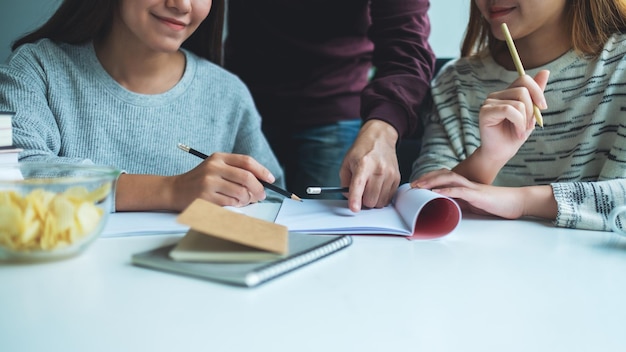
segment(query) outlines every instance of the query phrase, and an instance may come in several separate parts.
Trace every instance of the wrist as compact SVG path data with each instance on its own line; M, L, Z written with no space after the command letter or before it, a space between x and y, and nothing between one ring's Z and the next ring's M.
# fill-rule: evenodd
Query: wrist
M359 137L365 136L370 139L381 140L395 148L399 137L398 131L390 124L384 121L375 119L371 119L364 123L359 133Z
M179 206L176 198L177 192L174 191L176 182L177 176L159 176L156 182L155 188L157 195L155 200L160 205L161 209L168 210L173 210L178 211L183 210L183 207Z
M523 215L536 217L553 220L556 219L558 211L558 205L554 196L551 185L542 185L540 186L533 186L521 187L521 197L523 200Z
M465 177L471 181L483 184L491 184L505 163L503 163L496 159L491 158L481 147L478 147L469 157L462 161L455 167L454 166L453 171Z
M488 168L493 171L497 174L506 163L508 159L504 160L494 157L491 153L487 152L480 145L474 152L474 153L470 156L480 161L481 165Z
M144 175L122 174L118 180L116 188L116 211L134 211L157 210L177 210L173 197L174 194L172 185L173 177L150 175Z

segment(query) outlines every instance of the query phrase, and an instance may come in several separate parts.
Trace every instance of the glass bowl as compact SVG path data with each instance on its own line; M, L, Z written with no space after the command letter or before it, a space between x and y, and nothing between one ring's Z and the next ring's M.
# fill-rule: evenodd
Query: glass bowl
M118 169L112 167L80 164L63 164L24 162L21 163L0 165L0 261L24 261L28 262L54 260L72 257L85 250L100 234L113 207L115 182L120 173Z

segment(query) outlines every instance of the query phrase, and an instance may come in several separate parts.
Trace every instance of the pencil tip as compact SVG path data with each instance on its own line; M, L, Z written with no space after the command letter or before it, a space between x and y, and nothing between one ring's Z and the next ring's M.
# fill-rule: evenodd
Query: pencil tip
M302 202L302 199L296 195L294 194L292 194L291 197L291 199L296 200Z

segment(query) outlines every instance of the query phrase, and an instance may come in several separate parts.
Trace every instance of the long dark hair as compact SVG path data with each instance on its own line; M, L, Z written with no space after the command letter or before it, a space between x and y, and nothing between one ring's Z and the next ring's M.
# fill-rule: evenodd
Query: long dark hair
M12 46L13 50L26 43L31 43L43 38L47 38L56 42L62 42L72 44L80 44L90 41L101 39L107 35L111 28L114 12L118 7L118 0L64 0L57 10L46 23L32 32L16 40ZM224 11L225 7L224 0L213 0L211 10L208 16L188 39L181 46L219 65L222 65L222 37L224 21Z

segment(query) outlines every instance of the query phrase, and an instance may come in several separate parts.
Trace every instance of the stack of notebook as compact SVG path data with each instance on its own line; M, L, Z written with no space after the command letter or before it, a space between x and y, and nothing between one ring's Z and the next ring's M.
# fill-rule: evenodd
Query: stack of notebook
M0 164L18 163L18 155L21 149L15 148L13 144L12 121L14 113L10 112L0 112Z
M254 287L302 267L334 253L352 244L352 237L345 235L312 235L293 233L288 233L287 228L264 219L259 219L219 207L207 201L197 199L176 218L178 222L190 227L186 235L175 245L171 245L132 255L132 263L139 266L240 286Z

